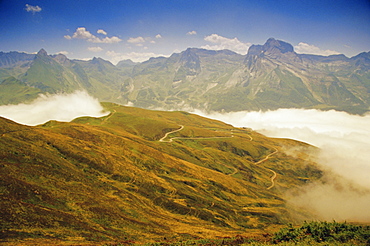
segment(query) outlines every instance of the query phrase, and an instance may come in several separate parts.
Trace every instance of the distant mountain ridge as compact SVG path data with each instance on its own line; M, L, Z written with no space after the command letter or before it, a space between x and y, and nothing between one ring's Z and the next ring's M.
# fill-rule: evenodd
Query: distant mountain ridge
M201 109L211 111L271 110L279 108L302 108L333 109L361 114L368 111L370 106L370 52L364 52L350 58L342 55L321 56L295 53L292 44L271 38L263 45L252 45L246 56L227 50L216 51L194 48L190 48L180 53L175 53L168 57L157 57L141 63L135 63L129 60L119 62L116 66L109 62L100 58L95 58L89 61L71 60L61 54L49 56L43 48L37 55L14 52L0 54L0 82L12 77L22 82L24 86L38 89L27 95L28 100L34 98L40 93L70 92L77 89L84 89L100 100L146 108L181 109ZM10 97L1 91L8 91L9 84L0 84L0 98ZM12 101L1 100L2 105Z

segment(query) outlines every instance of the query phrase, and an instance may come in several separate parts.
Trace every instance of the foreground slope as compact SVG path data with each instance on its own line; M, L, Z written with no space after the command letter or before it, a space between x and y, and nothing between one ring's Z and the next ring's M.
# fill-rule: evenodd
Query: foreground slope
M315 164L304 159L313 148L305 144L290 140L268 138L248 129L234 128L227 124L183 112L161 112L127 107L106 103L104 107L112 113L102 118L79 118L70 123L50 122L38 127L27 127L0 117L0 203L1 237L4 242L30 238L72 241L94 240L99 241L120 240L147 241L151 240L224 237L238 234L249 235L292 220L282 192L319 178L322 173L315 168ZM286 155L285 149L301 149L293 155Z

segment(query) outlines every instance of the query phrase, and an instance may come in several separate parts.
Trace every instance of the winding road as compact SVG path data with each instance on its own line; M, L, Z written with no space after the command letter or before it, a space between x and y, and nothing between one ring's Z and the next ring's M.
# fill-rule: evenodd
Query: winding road
M175 133L179 131L183 130L184 126L182 125L180 125L180 128L176 130L174 130L165 134L164 137L163 137L158 141L163 142L168 142L166 143L171 142L173 142L173 139L179 139L177 138L170 138L169 140L165 140L168 136L169 135L173 133Z
M158 141L160 142L164 142L168 143L173 142L174 139L208 139L227 138L234 137L233 132L233 130L231 130L231 136L229 137L175 137L168 139L170 140L165 140L170 134L178 132L184 129L184 125L180 125L179 124L180 128L167 133ZM273 173L273 174L270 179L271 183L271 185L266 189L269 190L275 186L275 180L277 177L277 173L273 170L265 167L265 169ZM271 156L275 155L278 151L274 146L275 151L267 155L267 156L253 164L258 165L268 160ZM230 176L235 174L238 173L238 169L230 166L229 167L234 169L234 173L228 174ZM253 139L249 134L248 136L250 137L250 141L253 141Z
M268 170L273 173L273 175L270 180L272 185L267 188L268 190L274 187L275 185L275 180L277 176L277 174L274 170L267 168L265 169ZM278 152L277 148L272 147L276 150L265 157L265 158L253 164L259 165L257 164L260 164L265 161L267 161L270 157Z
M275 181L274 180L276 179L277 175L277 173L271 169L267 169L273 173L273 175L270 180L271 180L271 184L272 182L271 186L270 186L266 189L268 190L274 187L275 185Z
M108 113L108 117L105 118L101 123L101 125L105 124L107 120L111 118L116 112L117 111L113 109L113 113L112 111L109 115Z

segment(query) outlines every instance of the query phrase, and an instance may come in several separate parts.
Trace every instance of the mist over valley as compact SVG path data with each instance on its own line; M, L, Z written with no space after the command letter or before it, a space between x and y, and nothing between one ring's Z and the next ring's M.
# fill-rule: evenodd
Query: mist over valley
M238 127L249 127L270 137L293 139L311 144L320 148L319 154L313 156L324 172L323 181L314 183L292 192L291 202L307 208L316 210L321 218L326 220L351 221L369 221L370 215L367 210L370 205L370 182L368 178L370 171L369 159L370 155L368 150L370 145L370 115L359 116L337 111L327 111L296 109L280 109L275 111L257 112L214 113L210 114L195 111L195 113L214 119L220 120Z
M76 118L85 116L96 117L101 117L110 113L104 111L98 100L92 97L85 91L77 91L71 94L46 94L48 95L41 94L33 101L27 104L6 105L0 106L0 116L14 121L18 123L33 126L42 124L52 120L68 122Z

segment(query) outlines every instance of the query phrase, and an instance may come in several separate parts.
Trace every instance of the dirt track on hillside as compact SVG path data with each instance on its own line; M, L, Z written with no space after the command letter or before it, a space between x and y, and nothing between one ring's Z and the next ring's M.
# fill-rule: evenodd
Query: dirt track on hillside
M229 137L175 137L168 139L170 140L165 140L170 134L178 132L184 129L184 125L180 125L180 128L167 133L158 141L160 142L164 142L169 143L176 139L192 139L197 140L226 138L234 137L233 132L233 130L231 130L231 136ZM267 168L264 169L268 170L273 173L273 176L270 178L271 184L267 189L269 190L275 186L275 179L277 178L277 174L274 170ZM275 151L267 155L267 156L253 164L258 165L268 160L271 156L275 155L279 151L275 148L274 147ZM229 167L234 169L234 172L228 175L232 176L233 175L237 173L238 173L238 169L234 167L229 166ZM248 136L250 137L250 141L253 141L253 139L249 134Z

